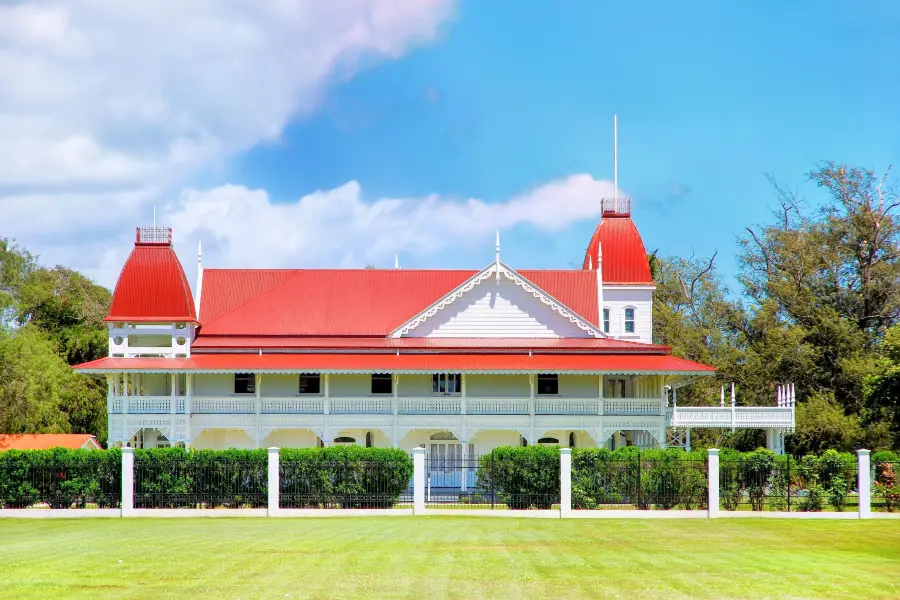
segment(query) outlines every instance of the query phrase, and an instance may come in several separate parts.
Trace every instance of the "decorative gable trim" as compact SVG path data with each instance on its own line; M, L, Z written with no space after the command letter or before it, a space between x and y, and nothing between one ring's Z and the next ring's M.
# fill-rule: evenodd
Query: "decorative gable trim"
M492 276L500 277L502 275L576 326L594 338L604 338L609 337L583 318L511 268L498 260L491 264L392 332L388 337L399 338L420 326L448 306L454 303L467 293Z

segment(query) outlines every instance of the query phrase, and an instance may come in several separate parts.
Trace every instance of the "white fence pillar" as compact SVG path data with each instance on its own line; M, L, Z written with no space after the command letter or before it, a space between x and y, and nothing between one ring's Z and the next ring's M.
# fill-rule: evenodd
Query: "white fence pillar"
M268 449L268 487L267 516L274 516L280 510L280 463L279 448L272 447Z
M870 451L861 449L857 451L858 455L858 510L860 519L867 519L871 518L871 482L870 459Z
M572 509L571 496L571 481L572 457L570 448L560 448L560 517L563 518L569 517Z
M719 499L720 495L719 484L719 450L714 448L708 449L708 518L715 518L719 516Z
M418 447L413 449L413 453L414 473L413 478L414 496L413 515L419 515L424 514L425 504L425 448Z
M134 449L129 447L123 447L121 450L122 457L121 490L121 516L128 517L133 515L134 507Z

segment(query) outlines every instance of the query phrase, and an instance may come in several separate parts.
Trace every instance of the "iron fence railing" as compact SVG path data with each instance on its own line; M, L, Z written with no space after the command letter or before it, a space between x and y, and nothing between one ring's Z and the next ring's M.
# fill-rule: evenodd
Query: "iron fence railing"
M763 511L808 512L858 510L858 469L855 464L810 466L786 458L770 464L747 460L737 461L722 460L719 467L720 509L733 511Z
M386 462L358 460L314 462L301 460L281 460L280 465L280 508L322 508L339 509L362 508L368 509L411 508L413 504L413 493L411 483L411 473L405 475L395 465Z
M160 461L136 459L134 465L134 508L254 508L267 507L267 463L263 460L243 460L208 458L200 456L177 460Z
M572 485L572 509L618 509L622 510L677 509L703 509L707 508L708 490L707 462L703 460L674 459L646 460L638 453L631 459L606 459L594 460L590 457L584 457L573 464Z
M121 461L109 459L99 452L97 456L83 457L76 461L51 460L38 464L22 464L16 473L4 473L0 480L0 508L16 508L47 507L53 509L92 508L118 508L121 500Z

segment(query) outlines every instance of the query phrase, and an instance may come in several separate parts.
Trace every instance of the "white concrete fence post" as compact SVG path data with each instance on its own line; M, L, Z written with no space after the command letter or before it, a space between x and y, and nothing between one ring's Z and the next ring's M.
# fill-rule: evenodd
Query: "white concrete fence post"
M858 510L860 519L871 519L871 487L870 450L861 449L857 451L858 457Z
M121 484L121 517L127 517L133 516L134 506L134 449L129 447L123 447L121 450L122 461Z
M570 448L560 448L560 517L565 518L570 517L572 508L571 495L572 486L571 483L572 457Z
M413 497L414 501L413 506L413 515L424 515L425 505L425 448L418 447L413 449L413 462L414 466L413 485Z
M720 496L719 483L719 450L711 447L708 451L708 518L717 518L719 515L719 500Z
M279 448L271 446L268 450L268 467L267 490L268 494L267 503L267 516L271 517L277 515L280 508L280 461Z

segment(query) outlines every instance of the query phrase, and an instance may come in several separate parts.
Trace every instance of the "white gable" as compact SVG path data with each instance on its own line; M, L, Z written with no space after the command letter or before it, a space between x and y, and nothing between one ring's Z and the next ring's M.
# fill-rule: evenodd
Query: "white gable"
M571 337L575 338L594 337L588 330L560 312L560 308L541 299L542 293L536 289L537 296L514 281L507 272L503 272L498 280L494 274L482 279L475 285L444 306L403 333L404 337L485 338L548 338ZM581 320L573 315L576 321Z

